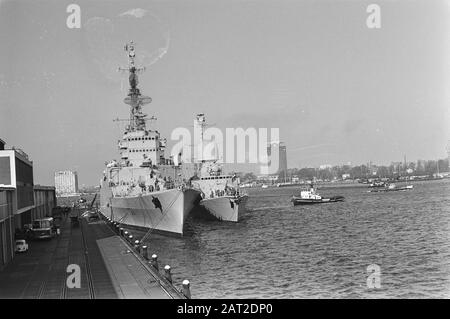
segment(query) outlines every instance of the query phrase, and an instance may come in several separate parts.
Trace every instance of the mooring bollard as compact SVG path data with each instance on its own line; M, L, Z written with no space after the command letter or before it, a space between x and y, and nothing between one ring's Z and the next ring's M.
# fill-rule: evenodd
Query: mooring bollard
M150 257L152 258L151 261L151 265L157 270L159 270L159 267L157 258L158 258L156 254L154 254Z
M164 268L164 275L167 280L171 283L172 283L171 271L171 267L168 265L167 264Z
M189 280L184 280L182 283L182 293L186 298L191 299L190 284Z
M148 248L145 244L143 247L142 245L141 253L145 260L148 260Z

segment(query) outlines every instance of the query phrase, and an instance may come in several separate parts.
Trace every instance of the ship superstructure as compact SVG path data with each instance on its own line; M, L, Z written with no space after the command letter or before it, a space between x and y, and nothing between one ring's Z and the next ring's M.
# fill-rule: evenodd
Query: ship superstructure
M146 129L147 114L143 113L142 106L152 102L150 97L142 95L138 87L138 73L143 72L145 68L136 68L135 63L135 44L131 42L124 47L129 59L128 67L120 69L129 72L129 91L123 102L130 106L130 116L122 137L118 142L120 159L108 162L101 183L100 201L102 213L116 221L127 225L148 228L159 231L182 234L185 218L196 202L199 192L186 185L187 177L182 174L181 164L175 165L173 159L165 157L166 140L162 138L157 130ZM156 117L152 117L148 120L156 121Z

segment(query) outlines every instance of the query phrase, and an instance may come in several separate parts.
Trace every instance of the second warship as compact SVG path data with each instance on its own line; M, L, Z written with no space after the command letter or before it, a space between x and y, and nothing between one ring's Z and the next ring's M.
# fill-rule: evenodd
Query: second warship
M194 122L194 130L199 132L200 139L197 146L202 145L200 152L196 151L194 153L198 156L194 159L197 169L195 177L191 179L192 186L201 192L201 199L200 204L209 214L222 221L227 221L238 222L241 215L245 212L248 195L242 193L240 186L240 179L234 174L224 174L223 167L219 162L219 160L215 145L211 146L212 141L206 141L204 138L204 129L207 125L205 115L202 113L196 115ZM207 149L210 151L208 155Z

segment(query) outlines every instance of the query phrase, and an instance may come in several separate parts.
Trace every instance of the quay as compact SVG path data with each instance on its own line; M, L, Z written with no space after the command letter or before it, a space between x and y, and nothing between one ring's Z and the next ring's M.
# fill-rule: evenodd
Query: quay
M29 252L18 254L0 273L0 298L51 299L184 299L190 296L188 281L183 282L183 289L179 290L172 284L170 270L164 269L164 275L159 272L153 261L148 261L147 248L144 256L141 249L123 238L116 230L116 226L99 214L97 218L89 222L87 218L79 217L79 223L73 223L68 215L62 217L60 235L50 240L38 241L29 241ZM68 265L78 265L80 272L80 287L69 288L67 283L68 279L73 273ZM76 210L76 215L81 216L82 210Z

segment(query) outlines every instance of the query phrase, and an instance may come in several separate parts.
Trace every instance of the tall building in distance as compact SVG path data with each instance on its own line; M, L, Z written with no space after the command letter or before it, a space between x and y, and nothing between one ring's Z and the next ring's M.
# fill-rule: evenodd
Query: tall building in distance
M78 177L77 172L67 170L65 171L61 171L55 172L55 184L56 192L57 196L65 196L74 195L78 193Z
M269 159L271 158L271 154L273 149L278 149L278 161L279 159L277 174L284 171L287 171L287 156L286 147L283 142L273 142L267 146L267 153L269 157Z

